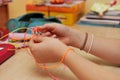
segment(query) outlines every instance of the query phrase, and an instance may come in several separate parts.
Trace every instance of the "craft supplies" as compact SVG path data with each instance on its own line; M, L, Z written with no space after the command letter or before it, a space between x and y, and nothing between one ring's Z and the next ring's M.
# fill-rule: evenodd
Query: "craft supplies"
M32 28L33 32L33 34L38 35L43 33L41 32L40 31L40 26Z
M19 40L20 39L24 39L24 43L23 41L24 45L19 48L14 48L16 47L10 44L0 44L0 64L4 62L6 60L11 56L14 54L15 54L15 50L19 49L26 48L27 51L30 52L30 54L34 59L36 61L33 55L32 55L29 49L29 46L26 45L25 41L27 38L31 38L33 34L34 36L34 34L37 35L41 33L40 26L35 27L30 28L22 27L24 28L19 28L13 31L8 34L7 34L4 36L0 38L1 39L2 39L7 36L9 35L10 38L15 39L13 38L17 39L16 38ZM58 67L59 67L59 64L60 66L67 55L70 51L73 51L73 48L68 48L64 53L62 57L61 56L61 60L56 64L51 66L49 66L45 64L42 65L44 66L38 65L40 64L36 62L36 66L44 68L47 74L54 80L59 80L59 78L55 77L54 74L53 74L46 69L50 68L54 68L54 69ZM30 34L29 36L26 32L24 33L19 33L21 34L17 33L15 33L13 32L18 31L22 29L31 30L32 32L31 36Z
M64 0L50 0L50 3L53 4L63 4L64 2Z
M31 37L31 34L23 33L10 33L9 35L9 39L7 39L11 42L20 42L29 41Z
M7 60L9 58L13 55L15 54L15 46L14 46L10 44L0 44L0 64Z
M60 66L63 62L67 55L68 54L70 53L68 52L74 51L74 49L70 47L64 52L64 53L59 62L58 61L55 65L49 66L43 64L42 66L41 64L36 62L36 66L39 67L46 69L53 68L54 69ZM34 56L33 58L35 59ZM37 61L36 59L35 61ZM30 54L31 54L31 53L30 52Z
M72 4L73 2L73 0L65 0L65 3L68 4Z
M0 37L1 37L9 33L10 32L6 29L0 28ZM7 39L9 37L7 36L2 39L1 40L3 41Z

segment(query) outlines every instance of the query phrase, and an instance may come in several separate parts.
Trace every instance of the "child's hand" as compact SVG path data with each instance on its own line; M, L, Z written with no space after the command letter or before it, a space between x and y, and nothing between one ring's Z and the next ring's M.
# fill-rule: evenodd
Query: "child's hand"
M37 62L41 63L45 63L56 62L60 61L61 58L63 54L67 48L68 47L59 40L55 38L49 37L35 36L37 37L32 38L29 43L29 47L31 51L32 55L33 55Z
M64 25L56 23L48 23L50 24L46 24L41 27L41 31L43 31L45 36L48 36L46 37L50 36L49 37L52 36L56 37L57 38L61 41L67 45L76 47L81 48L82 43L83 45L85 35L80 32L81 31L76 30Z
M48 23L50 24L46 24L41 27L41 29L44 33L44 35L49 36L54 36L63 42L68 45L70 45L70 39L71 33L70 32L70 28L69 28L66 26L61 24L53 23Z

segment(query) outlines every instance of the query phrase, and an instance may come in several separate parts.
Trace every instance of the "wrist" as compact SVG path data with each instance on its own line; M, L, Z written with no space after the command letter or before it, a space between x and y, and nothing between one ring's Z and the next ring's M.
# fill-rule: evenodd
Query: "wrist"
M80 32L81 31L75 30L73 30L73 29L69 32L73 34L70 35L70 45L78 48L81 48L84 42L84 40L85 34Z
M59 58L61 59L66 51L69 47L65 45L66 46L64 46L59 49L60 50L56 52L59 52L58 55Z
M72 49L74 48L69 48L64 52L64 56L63 54L64 58L63 63L68 66L69 60L70 62L71 58L72 60L75 54L74 50Z

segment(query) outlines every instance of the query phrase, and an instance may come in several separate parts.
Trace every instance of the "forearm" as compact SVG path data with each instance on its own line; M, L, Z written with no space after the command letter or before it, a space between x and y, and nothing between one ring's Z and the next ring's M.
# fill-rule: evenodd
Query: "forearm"
M70 45L76 47L80 49L82 46L84 42L85 38L86 35L83 33L79 31L74 29L70 29L70 33L69 31L70 35L69 33L70 39Z
M84 50L87 52L89 52L90 49L90 53L94 55L102 58L114 63L120 64L120 40L106 38L100 37L94 36L96 35L92 36L92 34L88 33L87 38L87 40L83 49ZM80 49L83 47L85 41L86 35L85 33L81 33L80 31L74 30L73 29L73 33L71 37L72 37L71 40L71 45ZM92 47L91 45L92 42Z
M64 65L65 63L78 78L80 80L120 80L120 76L119 78L118 76L113 74L110 72L108 72L102 69L102 67L98 66L98 65L91 62L85 59L79 55L75 54L77 53L71 52L66 56L66 57L64 61Z
M94 39L92 47L90 51L90 53L94 55L102 58L106 60L116 64L120 64L120 40L115 39L105 38L94 36ZM87 46L83 49L87 52L90 47L91 39L91 37L90 37L87 42L86 45Z

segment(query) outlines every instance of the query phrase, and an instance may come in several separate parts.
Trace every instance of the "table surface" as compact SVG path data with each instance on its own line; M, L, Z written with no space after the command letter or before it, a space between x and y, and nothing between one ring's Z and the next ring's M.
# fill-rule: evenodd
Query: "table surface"
M20 49L22 50L17 50L15 55L13 56L1 65L0 66L0 80L52 80L48 74L43 69L36 67L34 60L32 58L28 53L29 53L27 49ZM84 32L86 31L94 34L98 36L106 37L117 38L115 39L120 39L120 28L103 27L97 27L81 26L76 25L73 27L71 28L79 29L79 30ZM79 54L86 58L98 64L104 68L111 71L116 74L120 74L120 67L117 67L117 65L112 64L98 58L89 54L85 54L85 52L81 51L77 49L76 48L77 53L81 53ZM61 80L78 80L72 72L66 67L64 65L60 65L58 68L54 69L48 69L49 71Z

